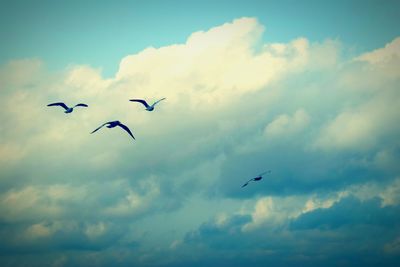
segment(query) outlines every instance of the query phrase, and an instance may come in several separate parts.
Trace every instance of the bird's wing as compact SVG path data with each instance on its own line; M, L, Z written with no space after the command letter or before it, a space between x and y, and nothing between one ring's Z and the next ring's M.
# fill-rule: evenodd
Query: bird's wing
M60 106L63 107L66 111L68 108L64 103L60 102L55 102L57 103L53 103L46 105L49 106Z
M91 134L97 131L104 126L110 122L107 122L103 124L97 128L93 131L92 130Z
M167 98L163 98L153 103L153 107L155 105L161 101Z
M146 108L150 106L148 104L145 100L139 99L130 99L129 101L142 103Z
M249 180L241 187L244 187L248 185L250 183L248 182L254 181L254 178L253 178Z
M88 107L88 105L86 104L80 103L76 105L74 106L77 107L79 106L80 107Z
M126 131L127 131L130 136L132 136L133 139L135 139L135 138L132 133L128 127L121 123L119 123L118 126L119 126L125 130Z
M258 175L261 176L268 173L271 173L271 170L269 170L264 172L260 174Z

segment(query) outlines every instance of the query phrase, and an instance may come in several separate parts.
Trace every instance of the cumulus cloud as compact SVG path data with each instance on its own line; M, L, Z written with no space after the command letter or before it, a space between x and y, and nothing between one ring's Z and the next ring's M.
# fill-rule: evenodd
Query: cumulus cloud
M310 54L310 43L304 38L299 38L287 44L267 44L259 46L261 34L265 28L252 18L243 18L211 29L205 32L197 32L189 36L186 43L158 48L148 48L136 55L130 55L121 60L119 69L116 75L116 79L123 82L135 81L131 90L135 92L139 91L147 96L157 95L160 91L169 96L169 101L178 102L186 108L190 107L182 101L188 102L197 110L210 109L214 110L231 104L229 99L233 97L240 97L245 93L257 91L283 77L286 73L298 71L305 65Z
M349 91L348 97L354 98L354 104L342 108L335 118L322 128L320 136L316 142L317 146L330 149L367 149L378 146L382 146L382 141L387 139L388 135L399 135L399 128L396 123L398 112L397 107L399 104L400 99L396 84L398 82L400 62L399 57L399 37L384 47L372 52L361 55L350 65L354 64L357 68L353 67L337 79L342 86L346 86L346 91ZM359 96L355 96L351 91L356 89ZM358 62L363 62L359 66ZM351 99L345 101L350 102ZM399 145L395 143L392 145Z
M342 191L335 192L327 196L323 194L311 196L261 197L253 202L253 209L247 209L225 216L221 224L219 217L203 224L196 230L188 233L182 246L192 247L194 243L198 245L199 253L207 253L213 257L223 257L225 262L230 260L225 252L228 248L232 251L241 253L235 258L238 266L244 262L254 260L255 265L267 262L288 266L294 266L300 262L305 266L317 266L323 262L333 266L338 252L344 258L349 266L361 264L371 266L379 262L388 266L394 266L398 260L396 232L399 226L397 222L399 206L383 207L384 199L380 197L379 183L362 185L364 191L368 188L368 196L359 194L356 187L352 186ZM216 266L214 261L197 259L205 263ZM365 255L364 250L370 251L370 255ZM386 189L391 188L392 184L387 184ZM321 261L314 259L322 256ZM361 241L363 249L359 249ZM192 262L188 260L184 263Z
M123 200L121 200L116 204L110 207L107 207L104 212L109 215L116 216L126 216L136 214L144 209L145 211L152 202L159 194L159 190L160 190L158 185L151 181L142 181L140 184L141 188L144 192L144 194L139 194L131 189L129 189L126 195Z
M122 58L116 75L108 79L102 77L101 70L84 65L71 65L59 74L46 70L45 63L38 59L15 60L0 67L0 103L2 107L0 137L0 248L5 252L39 251L48 255L47 261L38 256L31 261L38 266L87 266L95 261L96 265L185 266L192 264L241 266L245 265L320 266L333 259L344 243L349 254L345 258L351 263L351 252L361 257L366 254L356 247L366 240L361 237L370 230L376 230L382 235L376 245L366 242L365 248L380 251L359 263L363 265L386 250L388 267L398 257L396 238L399 182L399 126L397 122L400 95L398 90L400 62L397 39L382 48L351 58L341 55L346 45L337 40L312 42L302 36L286 43L263 43L264 26L253 18L241 18L225 24L191 34L185 42L157 48L149 47L138 53ZM137 139L134 143L126 133L117 129L103 129L91 135L91 131L106 121L117 119L130 127ZM90 108L65 115L61 109L46 107L52 101L64 101L68 104L87 103ZM152 113L144 111L142 106L128 101L131 97L154 100L167 97ZM241 189L242 183L267 169L273 170L264 179ZM2 253L1 257L10 265L24 265L26 260L16 261ZM323 249L315 245L321 242L336 244ZM345 217L353 208L357 211L350 219ZM375 219L362 217L370 210ZM350 244L346 234L356 239ZM385 219L394 230L386 229ZM338 217L343 221L326 221Z
M380 144L381 140L389 133L399 134L399 129L395 123L398 113L396 109L400 100L396 93L392 93L379 95L371 100L352 110L344 111L337 115L335 119L322 129L320 137L316 141L317 146L330 149L368 149Z
M269 137L277 136L288 135L295 133L303 129L308 124L310 119L308 113L303 109L299 109L291 116L284 114L279 116L266 126L264 131L266 136Z
M362 61L366 61L372 64L387 63L391 61L394 63L399 60L400 52L400 38L395 38L392 42L388 43L384 48L380 48L368 53L366 53L358 57L356 60Z

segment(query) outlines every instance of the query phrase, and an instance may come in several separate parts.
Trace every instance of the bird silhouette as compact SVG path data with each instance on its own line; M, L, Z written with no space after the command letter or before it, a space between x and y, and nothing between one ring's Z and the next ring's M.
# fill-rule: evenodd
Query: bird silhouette
M139 99L131 99L128 101L137 102L138 102L144 105L147 111L152 111L154 110L154 106L161 101L167 98L163 98L155 102L151 105L148 104L145 100Z
M130 130L127 126L123 124L120 121L116 120L118 121L113 121L107 122L103 124L97 128L93 131L90 133L92 134L99 130L100 129L104 126L107 125L106 127L109 128L113 128L118 126L125 130L134 140L135 138Z
M88 105L81 103L78 104L72 107L68 107L67 105L62 102L55 102L57 103L53 103L46 105L49 106L60 106L64 108L65 109L64 113L71 113L75 107L88 107Z
M266 171L260 174L256 177L249 180L244 184L243 183L242 188L248 185L250 183L248 182L254 181L258 181L262 179L262 175L269 173L271 173L271 170L267 170L269 171Z

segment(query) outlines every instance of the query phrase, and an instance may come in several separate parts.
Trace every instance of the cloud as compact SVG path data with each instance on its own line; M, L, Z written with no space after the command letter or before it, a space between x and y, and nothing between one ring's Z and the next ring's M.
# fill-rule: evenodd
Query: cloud
M141 188L144 192L145 195L139 194L131 189L129 189L126 195L123 200L118 201L118 203L110 207L105 208L104 213L108 215L115 216L126 216L133 215L144 210L148 209L154 199L158 197L159 193L159 185L152 181L142 181L140 184Z
M37 85L45 75L45 71L42 60L37 59L23 59L19 60L15 60L11 61L4 65L0 69L0 79L2 82L2 93L7 90L18 88L31 88Z
M363 202L353 198L344 198L330 208L326 209L319 209L303 214L292 223L291 227L294 229L314 229L322 227L330 229L331 228L338 228L346 225L372 224L381 227L396 227L396 221L397 207L381 207L380 201L376 199Z
M395 63L395 62L399 60L400 54L400 38L395 38L392 42L388 43L384 48L380 48L368 53L366 53L358 57L356 60L363 61L365 61L371 64L382 64L382 63L386 64L391 61Z
M33 239L42 238L47 237L51 235L51 230L43 224L41 223L32 225L27 229L25 234L28 238Z
M256 51L263 28L254 18L243 18L211 29L206 32L197 32L189 36L186 43L158 48L148 48L136 55L132 55L122 59L116 78L127 83L133 82L133 92L142 91L146 96L156 95L162 92L168 95L168 99L174 104L178 101L185 109L191 106L196 109L218 109L226 105L229 98L238 97L247 92L257 91L281 77L287 72L294 71L305 64L308 53L309 42L303 38L298 39L288 44L275 44L262 46Z
M264 132L267 137L279 136L296 133L306 127L310 119L308 113L303 109L299 109L294 113L292 117L285 114L279 116L266 126Z
M399 47L399 37L384 47L372 52L361 55L357 59L348 65L352 67L338 79L341 86L345 86L348 92L348 97L352 97L356 100L354 104L339 112L334 119L322 128L320 136L316 142L317 146L328 149L369 149L372 147L381 146L381 140L387 140L387 134L394 135L399 134L399 128L395 122L398 114L396 107L399 103L400 99L396 85L400 73L398 70L400 66ZM357 90L357 96L353 94L352 90ZM363 62L359 66L358 62ZM360 98L364 101L359 102ZM348 102L351 100L344 100Z
M324 200L324 195L309 197L259 198L254 204L254 210L241 211L241 215L233 214L224 217L223 223L217 218L201 225L198 229L188 234L182 246L197 247L199 254L206 253L213 258L222 258L229 263L229 254L226 253L227 249L233 254L237 254L235 258L238 266L244 262L249 261L257 265L268 263L272 265L295 266L300 263L305 266L317 266L322 263L334 266L337 262L339 256L344 261L346 266L363 265L372 266L378 262L390 266L395 266L398 259L398 253L396 252L397 240L393 239L399 226L397 222L398 206L382 207L383 199L378 197L379 191L370 191L368 199L358 195L356 188L349 188L344 191L338 192L333 196ZM207 263L216 266L216 262L198 258L203 264ZM310 208L310 201L317 204L310 209L304 210L304 206ZM199 256L195 251L191 257ZM364 251L370 252L367 256Z
M379 144L379 143L385 136L387 134L392 132L396 134L399 130L395 123L397 112L395 108L399 103L399 97L395 94L390 93L385 95L379 96L358 107L353 110L345 111L341 113L321 131L321 134L315 145L329 149L369 149Z
M13 221L22 219L23 220L27 218L31 220L33 216L41 216L56 217L61 211L58 205L54 203L53 205L47 202L53 202L48 200L49 198L55 200L40 189L36 187L30 186L18 191L10 191L5 194L1 199L2 213L2 219L6 221L9 220Z
M188 266L245 266L332 266L340 254L344 265L376 266L381 258L388 267L398 260L397 229L400 145L398 137L399 75L398 38L382 48L353 57L344 57L346 45L337 40L313 42L302 36L286 43L263 42L264 27L255 18L241 18L225 24L191 34L185 42L157 48L149 47L138 53L123 57L115 76L105 80L100 70L87 65L70 65L57 74L48 70L40 59L15 60L0 67L0 97L2 127L0 133L0 258L10 266L36 265L73 266ZM93 134L89 133L104 122L117 119L129 126L136 137L135 142L122 130L105 128ZM68 104L87 103L90 107L65 115L61 109L45 106L52 101L64 101ZM134 97L155 100L166 97L154 112L145 112L142 106L127 100ZM243 182L268 169L273 171L262 180L241 189ZM15 258L15 253L25 256Z

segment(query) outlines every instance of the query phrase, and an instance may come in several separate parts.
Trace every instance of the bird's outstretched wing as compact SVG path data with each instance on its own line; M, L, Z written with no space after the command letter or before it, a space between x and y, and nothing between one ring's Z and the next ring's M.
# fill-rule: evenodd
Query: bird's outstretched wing
M119 126L125 130L126 131L127 131L130 136L134 139L135 139L135 138L129 128L125 125L121 123L119 123L118 126Z
M248 185L249 183L250 182L254 180L254 178L253 178L249 180L244 184L243 183L242 188Z
M88 107L88 105L87 104L79 103L80 104L76 104L75 107Z
M268 170L260 174L258 175L261 176L268 173L271 173L271 170Z
M153 103L153 107L155 105L161 101L167 98L163 98Z
M92 134L97 131L104 126L110 122L107 122L103 124L97 128L93 131L90 133Z
M250 183L248 182L254 181L258 181L262 179L262 175L269 173L271 173L271 170L268 170L264 172L258 175L258 176L251 179L246 182L242 187L244 187L248 185Z
M49 106L60 106L64 108L66 110L69 108L62 102L55 102L57 103L53 103L46 105Z
M131 99L128 101L134 102L138 102L143 104L146 108L149 107L148 103L144 100L140 99Z

